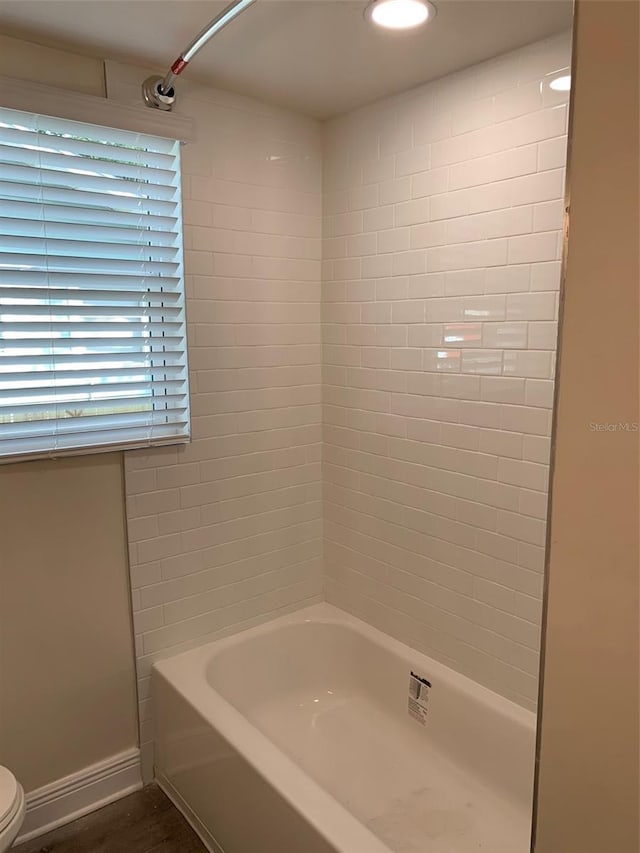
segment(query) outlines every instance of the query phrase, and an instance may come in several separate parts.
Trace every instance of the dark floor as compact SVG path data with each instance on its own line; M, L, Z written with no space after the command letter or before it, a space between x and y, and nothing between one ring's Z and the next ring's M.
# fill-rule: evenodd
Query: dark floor
M205 847L175 807L156 786L152 785L54 831L15 848L15 853L206 853Z

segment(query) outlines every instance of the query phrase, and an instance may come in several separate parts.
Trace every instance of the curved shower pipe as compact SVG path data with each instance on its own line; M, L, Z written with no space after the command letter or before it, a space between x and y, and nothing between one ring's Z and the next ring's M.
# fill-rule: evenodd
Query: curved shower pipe
M185 69L197 52L216 34L247 8L257 0L236 0L229 5L217 16L210 21L173 63L164 78L157 76L148 77L142 84L143 99L148 107L167 111L171 110L176 98L175 94L174 83L177 78Z

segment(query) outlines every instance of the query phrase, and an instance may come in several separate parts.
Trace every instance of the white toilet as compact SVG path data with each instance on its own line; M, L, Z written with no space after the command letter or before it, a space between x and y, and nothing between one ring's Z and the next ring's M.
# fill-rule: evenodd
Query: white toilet
M26 808L24 791L13 775L7 768L0 766L0 853L8 851L19 832L23 822Z

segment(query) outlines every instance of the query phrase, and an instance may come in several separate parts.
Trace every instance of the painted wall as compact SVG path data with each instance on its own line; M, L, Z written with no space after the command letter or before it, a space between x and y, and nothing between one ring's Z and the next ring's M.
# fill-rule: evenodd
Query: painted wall
M560 265L568 96L550 89L547 82L570 64L570 35L564 33L329 122L325 135L323 317L325 558L328 599L495 690L533 709L536 700L549 450Z
M184 233L193 439L191 446L125 454L126 486L143 745L151 742L148 678L152 661L322 598L320 257L321 249L321 136L318 122L228 93L181 85L179 110L197 120L197 139L183 148ZM138 105L142 70L107 62L108 97Z
M121 453L56 461L41 461L0 467L0 763L9 765L28 792L137 745L136 697L126 547ZM0 73L98 95L103 95L102 62L46 48L2 35L0 39Z
M103 62L99 59L29 42L0 33L0 75L22 79L37 83L43 83L60 88L92 95L104 96L104 81Z
M120 459L111 454L62 460L21 463L0 467L0 716L0 761L11 769L28 792L137 745L136 701L122 494L123 482Z
M572 145L569 163L571 207L561 347L550 538L548 612L544 677L536 853L636 853L640 847L638 832L640 771L638 762L639 684L639 441L632 425L639 423L639 201L639 6L629 2L582 2L578 1ZM628 423L630 431L616 427Z

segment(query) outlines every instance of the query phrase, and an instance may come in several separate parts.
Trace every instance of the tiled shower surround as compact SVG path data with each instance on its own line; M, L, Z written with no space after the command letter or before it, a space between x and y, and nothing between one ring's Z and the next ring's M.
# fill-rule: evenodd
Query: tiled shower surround
M530 708L535 702L561 237L568 94L549 89L549 78L569 65L570 39L568 33L525 48L323 124L234 95L197 87L182 105L197 120L198 136L183 151L185 238L194 442L189 446L126 454L127 511L144 743L149 742L148 675L152 661L323 597Z
M547 83L569 64L570 42L568 34L517 51L330 122L325 134L323 275L324 553L327 599L529 708L536 696L550 432L561 250L568 93L551 90Z

